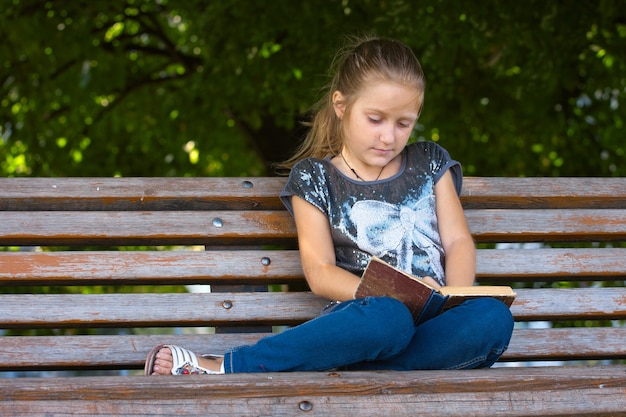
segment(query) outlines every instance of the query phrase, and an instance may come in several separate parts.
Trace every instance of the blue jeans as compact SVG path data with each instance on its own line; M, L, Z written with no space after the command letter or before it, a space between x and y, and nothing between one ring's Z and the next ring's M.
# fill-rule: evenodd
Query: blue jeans
M469 300L416 327L408 310L401 302L389 297L366 297L368 298L347 301L325 309L319 317L280 333L262 339L253 345L236 347L225 352L224 363L226 373L298 371L321 371L336 368L354 370L377 369L408 370L429 369L467 369L491 366L507 348L513 328L513 318L508 308L500 301L489 298Z

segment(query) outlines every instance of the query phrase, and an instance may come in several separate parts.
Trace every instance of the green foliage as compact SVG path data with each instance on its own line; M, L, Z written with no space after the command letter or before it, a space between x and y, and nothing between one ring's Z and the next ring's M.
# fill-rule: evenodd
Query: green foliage
M317 97L332 56L348 34L369 33L402 39L414 48L424 66L428 83L425 108L417 134L422 139L439 141L463 162L467 175L538 176L625 176L623 131L626 87L626 12L622 2L612 0L565 2L539 0L468 2L441 0L301 0L241 0L205 1L129 0L91 1L3 0L0 15L0 169L5 176L211 176L266 175L268 164L286 158L301 133L297 121Z

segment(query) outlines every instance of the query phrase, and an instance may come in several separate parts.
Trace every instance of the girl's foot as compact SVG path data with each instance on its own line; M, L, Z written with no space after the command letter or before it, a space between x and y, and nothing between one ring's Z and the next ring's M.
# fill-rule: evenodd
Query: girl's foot
M177 349L179 357L177 366L179 370L176 374L208 373L220 374L224 372L222 368L223 361L223 357L210 355L203 356L195 355L196 365L192 361L180 359L180 354L187 354L192 355L194 354L181 348L171 346L161 346L155 354L149 355L147 363L151 364L151 371L148 366L145 374L152 375L172 375L172 370L175 365L175 359L172 350ZM187 366L181 366L181 362L183 362Z

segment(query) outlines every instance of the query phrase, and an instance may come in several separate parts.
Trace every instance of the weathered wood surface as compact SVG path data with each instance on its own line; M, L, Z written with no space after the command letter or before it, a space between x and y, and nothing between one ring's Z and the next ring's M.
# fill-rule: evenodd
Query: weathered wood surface
M618 241L626 239L626 209L570 209L550 210L532 209L516 210L486 209L484 210L464 210L472 234L477 242L535 242L588 241Z
M521 281L552 281L565 280L569 281L584 280L623 280L626 275L626 248L575 248L569 249L551 248L529 249L487 249L477 250L477 279L484 280L496 278L504 282Z
M249 210L253 209L266 210L284 209L278 197L285 183L285 178L61 178L0 178L0 210L62 210L66 211L107 210L132 211L189 210Z
M326 302L306 291L295 243L295 228L278 197L285 178L0 178L0 246L73 246L58 252L0 252L0 328L27 334L30 329L48 329L54 336L0 336L0 371L59 370L125 370L140 373L147 352L158 343L177 343L198 352L220 353L233 346L255 342L266 333L208 334L207 326L291 325L313 318ZM622 416L626 407L626 366L615 365L535 368L503 368L474 371L249 374L211 378L97 377L0 379L0 415L272 415L279 416L308 415L541 416L545 415ZM461 199L477 243L553 242L626 242L626 178L466 178ZM626 247L522 249L513 245L506 249L477 250L477 277L480 282L507 284L518 281L545 288L520 289L512 310L518 322L588 320L618 326L617 320L626 319ZM565 327L561 328L517 328L502 361L581 360L626 359L626 327ZM32 287L162 285L168 284L254 285L289 284L290 293L225 292L185 294L144 293L145 286L125 294L28 294ZM207 245L212 250L162 250L165 245ZM201 334L166 334L173 326L198 330ZM547 288L557 281L574 282L580 289ZM147 245L146 250L118 251L115 246ZM97 327L100 335L80 335ZM72 251L89 245L90 252Z
M491 177L466 177L463 182L463 189L461 197L464 207L469 209L510 208L545 209L590 208L625 208L626 198L626 178L513 178Z
M294 243L296 236L295 224L287 211L178 211L156 212L37 212L36 216L29 212L17 212L10 211L2 213L3 220L0 224L0 245L208 245ZM587 210L577 209L549 210L466 210L466 216L472 234L477 242L529 242L586 240L591 241L613 241L626 239L626 210L610 209Z
M11 371L72 369L142 369L146 355L153 347L161 343L182 345L196 352L211 353L222 353L235 346L253 343L268 335L263 333L241 334L116 335L78 336L30 336L4 337L0 338L0 370ZM620 359L626 357L626 328L561 328L539 329L515 329L509 348L502 358L503 362L522 361L561 360L565 361L595 359Z
M0 178L0 210L71 210L162 210L283 209L278 197L286 178L55 178ZM590 208L623 208L626 200L626 178L537 178L465 177L463 184L462 201L466 208Z
M568 368L498 369L458 371L284 373L229 375L213 377L200 376L178 377L101 377L38 379L18 379L4 389L0 409L1 415L127 415L286 416L338 416L353 415L378 417L383 415L406 416L478 416L483 417L506 416L621 416L626 408L626 368L622 366L588 368Z
M2 212L3 221L0 225L0 245L152 245L198 245L255 244L280 243L286 241L294 241L296 236L295 226L292 218L286 210L279 211L205 211L119 212L115 211L99 212L92 211L78 212L17 212L10 211Z
M150 293L114 294L0 294L0 304L4 310L0 323L5 328L132 327L197 326L215 326L251 324L260 325L289 325L298 323L314 318L328 301L318 297L309 292L259 292L255 293L181 293L159 294ZM626 319L626 287L609 287L605 288L587 288L517 289L518 296L511 307L515 319L524 321L547 320L611 320Z
M0 285L106 285L143 284L262 284L303 282L304 278L298 252L293 250L194 251L189 250L178 251L58 252L0 252ZM626 248L588 248L556 249L543 248L539 249L482 249L477 251L477 280L502 281L557 281L562 279L587 281L616 279L621 281L626 275Z
M0 253L0 285L89 285L106 284L113 285L136 284L257 284L303 282L304 278L298 252L294 250L247 250L231 251L177 250L175 251L133 251L109 252L99 251L77 252L14 252Z

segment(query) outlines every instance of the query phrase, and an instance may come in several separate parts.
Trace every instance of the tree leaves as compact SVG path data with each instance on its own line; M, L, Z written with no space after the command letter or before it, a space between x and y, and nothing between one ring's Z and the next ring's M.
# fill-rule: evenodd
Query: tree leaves
M114 2L14 0L0 11L0 54L3 64L0 74L0 169L4 175L71 176L148 176L269 175L268 164L287 158L303 133L298 123L320 94L333 53L349 34L370 33L402 39L414 48L423 65L428 82L425 107L416 135L422 140L437 140L462 162L467 175L544 176L625 175L623 130L626 86L626 17L615 1L562 2L526 1L457 2L438 0L343 1L253 1L233 0L216 2L132 0Z

